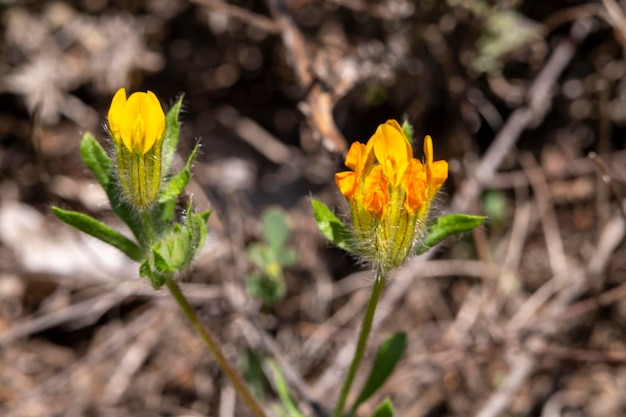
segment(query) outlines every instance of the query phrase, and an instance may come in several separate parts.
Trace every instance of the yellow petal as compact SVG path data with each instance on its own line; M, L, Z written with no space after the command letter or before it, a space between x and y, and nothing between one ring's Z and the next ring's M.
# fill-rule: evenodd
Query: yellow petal
M112 136L115 141L120 141L120 130L121 120L123 116L126 103L126 92L125 88L121 88L117 90L117 91L112 100L108 114L108 118L109 130Z
M157 142L161 140L165 129L165 116L157 97L150 91L146 93L140 92L134 93L129 97L121 111L115 110L114 117L119 117L119 136L126 147L131 151L135 151L145 155Z
M148 90L147 93L143 96L142 109L143 117L146 123L145 139L144 144L144 155L157 142L161 140L165 129L165 116L160 103L155 94Z
M427 135L424 141L424 149L427 180L429 184L430 192L429 198L433 198L447 178L448 176L448 164L446 160L433 161L433 146L431 137Z
M424 143L423 147L425 158L425 162L428 170L428 168L433 162L433 149L432 138L428 135L424 138Z
M120 128L121 137L125 146L131 151L136 151L140 152L144 147L139 148L140 143L145 129L145 124L141 116L141 97L140 93L133 93L127 100L124 113L122 117Z
M398 185L408 167L410 159L412 158L412 148L400 126L396 120L389 120L384 124L379 126L377 130L370 140L373 141L373 145L375 156L382 168L384 175L394 187Z

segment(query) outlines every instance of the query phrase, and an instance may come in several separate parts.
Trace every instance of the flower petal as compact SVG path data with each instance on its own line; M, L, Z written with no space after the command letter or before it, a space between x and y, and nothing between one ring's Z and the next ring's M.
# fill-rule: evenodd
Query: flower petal
M146 126L144 148L144 155L157 142L161 140L165 129L165 115L158 99L154 93L148 90L147 93L143 95L142 111Z
M355 173L351 171L344 171L335 174L335 181L337 186L342 194L349 199L352 199L356 193L358 188L359 179Z
M113 98L109 109L108 116L108 120L109 130L112 136L115 141L120 141L120 127L122 118L125 110L125 106L127 101L125 88L119 88Z
M375 155L379 163L382 167L383 172L386 177L393 186L398 186L403 175L408 168L409 162L412 157L412 148L398 122L394 120L389 120L384 124L379 126L377 130L370 140L373 141L373 146Z
M406 172L402 182L403 188L405 189L406 195L404 203L404 207L411 216L423 205L427 198L426 192L427 186L427 181L426 170L420 161L414 158L410 162L409 168Z
M447 178L448 176L448 165L447 161L443 160L433 162L433 151L432 138L427 135L424 140L424 150L427 179L429 186L429 198L433 198Z
M380 219L386 210L390 200L388 189L388 182L383 173L381 165L376 165L365 179L364 186L364 205L367 210L375 214Z

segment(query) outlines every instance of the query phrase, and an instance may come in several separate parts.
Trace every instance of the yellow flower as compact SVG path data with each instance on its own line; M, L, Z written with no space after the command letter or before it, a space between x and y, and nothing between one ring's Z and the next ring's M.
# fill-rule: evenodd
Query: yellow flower
M389 268L400 265L411 253L417 241L423 233L431 203L447 177L448 166L446 161L433 161L433 152L432 139L427 135L424 141L425 163L413 157L412 146L398 122L390 119L384 124L379 126L367 144L353 143L346 157L345 165L352 170L335 174L336 185L350 203L354 233L361 253L380 267Z
M159 193L161 178L161 151L166 125L164 112L158 99L151 91L133 93L127 100L125 88L120 88L114 96L108 114L109 131L116 147L118 181L124 195L130 204L141 210L145 209L155 202Z
M127 100L125 88L120 88L115 94L110 107L108 115L109 128L113 138L117 143L122 142L129 151L135 151L144 155L156 144L161 141L165 128L165 115L158 99L152 91L133 93Z

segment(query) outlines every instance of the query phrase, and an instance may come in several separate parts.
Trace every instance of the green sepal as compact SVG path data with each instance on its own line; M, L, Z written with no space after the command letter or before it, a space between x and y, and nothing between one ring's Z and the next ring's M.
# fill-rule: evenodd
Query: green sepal
M86 132L83 136L80 146L81 156L86 165L94 174L97 180L103 188L104 190L108 190L112 180L113 162L99 143L90 132Z
M271 247L275 249L282 249L287 242L290 232L285 213L283 210L277 207L273 207L264 211L261 221L265 242Z
M162 147L162 171L163 175L168 175L176 150L179 139L180 129L179 115L182 104L183 96L181 96L167 113L166 118L166 123L165 134Z
M313 199L311 200L314 212L314 216L318 227L322 234L334 245L341 249L353 254L358 255L358 250L355 244L352 232L343 222L339 220L336 216L325 204L318 200Z
M389 398L386 398L383 402L378 405L372 416L373 417L393 417L394 415L394 411L393 406Z
M69 225L81 231L117 248L133 260L139 262L143 261L144 257L141 249L136 243L127 238L117 231L107 226L94 218L78 212L63 210L57 207L52 207L52 210L59 219Z
M371 371L349 414L354 415L359 406L373 395L385 382L390 376L406 348L407 337L405 332L398 332L387 338L380 346L374 361Z
M166 274L158 272L153 270L148 259L146 259L140 266L139 270L140 276L150 279L151 282L154 288L157 289L161 288L165 282Z
M438 217L428 228L425 236L420 246L416 250L415 254L419 255L424 253L451 235L469 232L483 223L488 218L483 216L478 216L463 214L452 214Z

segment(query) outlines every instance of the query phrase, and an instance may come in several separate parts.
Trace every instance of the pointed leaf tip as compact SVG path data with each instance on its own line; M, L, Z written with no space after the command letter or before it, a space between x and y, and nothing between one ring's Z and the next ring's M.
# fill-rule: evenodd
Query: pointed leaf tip
M394 415L394 411L393 406L391 402L387 397L383 402L378 405L372 417L393 417Z
M107 226L94 218L78 212L63 210L57 207L52 207L52 211L60 220L73 227L83 232L115 247L121 251L134 261L140 262L144 260L142 252L139 246L134 242L127 238L117 231Z
M482 224L488 217L463 214L452 214L438 217L428 228L426 235L420 247L415 252L419 255L424 253L445 239L455 234L465 233L470 231Z
M355 244L352 233L348 227L340 220L336 216L325 204L318 200L312 199L311 201L313 206L314 214L320 232L334 245L341 249L353 254L358 254L358 250Z
M352 408L352 413L356 413L359 406L373 395L377 391L378 391L390 376L401 358L406 348L407 340L407 335L403 332L398 332L387 338L380 346L376 356L370 373L359 395Z

